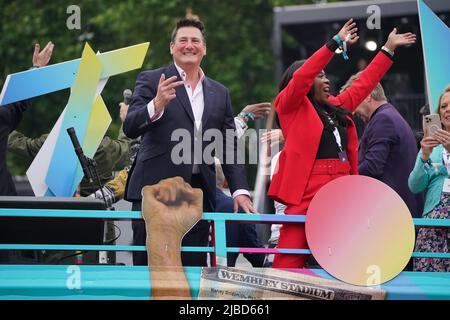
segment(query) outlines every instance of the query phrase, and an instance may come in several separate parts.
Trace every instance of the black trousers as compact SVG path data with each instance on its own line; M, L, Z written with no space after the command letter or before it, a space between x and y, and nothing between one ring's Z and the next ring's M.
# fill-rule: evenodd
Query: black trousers
M182 246L197 246L206 247L208 244L210 225L209 221L200 220L184 237L182 241ZM204 184L202 176L200 174L196 175L193 175L191 185L194 188L200 188L203 192L203 212L213 212L215 200L211 200L211 196L209 196ZM182 252L181 257L183 266L207 266L207 253L189 252ZM146 231L145 222L142 220L132 220L133 238L133 245L146 246ZM139 251L133 251L133 265L148 265L148 261L147 252ZM141 207L142 201L133 202L132 207L132 211L141 211Z

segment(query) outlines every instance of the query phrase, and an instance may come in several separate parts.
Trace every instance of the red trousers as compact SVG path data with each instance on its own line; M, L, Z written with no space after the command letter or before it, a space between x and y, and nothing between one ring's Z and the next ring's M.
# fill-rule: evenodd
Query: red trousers
M312 199L322 186L335 179L350 174L350 166L349 162L343 162L338 159L320 159L315 161L311 174L300 204L286 207L285 214L306 214L307 210ZM306 239L305 228L305 224L293 223L295 224L284 224L281 228L277 248L308 249L309 247ZM276 254L273 263L273 268L303 268L309 255L301 254Z

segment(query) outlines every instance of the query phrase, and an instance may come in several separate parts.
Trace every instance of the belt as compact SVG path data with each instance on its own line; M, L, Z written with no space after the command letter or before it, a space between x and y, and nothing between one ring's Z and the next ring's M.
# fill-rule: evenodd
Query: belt
M342 162L341 160L337 159L319 159L314 162L311 174L349 174L350 172L350 165L348 161L346 162Z

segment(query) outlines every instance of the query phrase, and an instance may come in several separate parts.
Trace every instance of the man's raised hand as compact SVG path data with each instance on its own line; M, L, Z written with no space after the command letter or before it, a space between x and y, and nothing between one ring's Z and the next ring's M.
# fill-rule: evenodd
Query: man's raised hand
M165 80L165 74L161 74L158 86L157 94L154 100L155 112L158 113L162 112L166 106L169 102L176 98L176 88L183 85L183 81L176 81L178 76L173 76Z

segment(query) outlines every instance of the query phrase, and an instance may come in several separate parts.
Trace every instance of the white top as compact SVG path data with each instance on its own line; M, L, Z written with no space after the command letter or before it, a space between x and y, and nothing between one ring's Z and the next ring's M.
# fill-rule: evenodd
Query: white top
M203 70L199 67L200 78L193 92L191 86L186 80L187 76L185 71L175 63L174 64L184 83L185 88L188 95L189 99L192 109L194 117L195 125L198 131L200 129L202 117L204 108L203 81L205 77ZM155 111L154 101L152 99L147 106L148 113L151 121L154 122L160 119L164 113L164 109L157 115ZM247 190L243 189L237 189L233 194L233 198L237 197L236 196L244 194L250 196L250 194ZM201 173L200 172L198 164L194 164L192 173L195 174ZM239 139L240 130L238 130L237 134ZM241 134L241 137L243 134L244 130Z
M272 224L271 227L271 236L269 240L267 241L270 243L278 243L278 239L280 234L281 224ZM282 151L281 151L274 155L271 161L271 173L270 178L272 179L273 175L278 169L278 160L280 155ZM283 204L276 201L274 201L275 213L276 214L284 214L285 208L286 210L286 205Z

